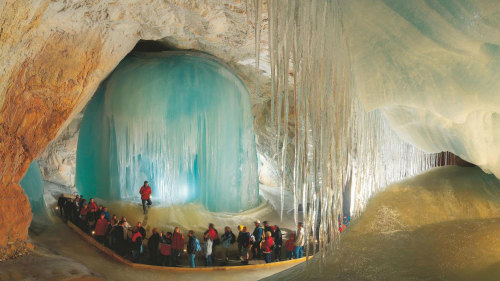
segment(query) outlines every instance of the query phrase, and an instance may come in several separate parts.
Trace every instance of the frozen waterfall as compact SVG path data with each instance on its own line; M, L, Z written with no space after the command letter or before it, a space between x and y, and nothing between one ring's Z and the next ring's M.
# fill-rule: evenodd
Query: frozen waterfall
M77 156L76 184L79 191L86 196L113 199L140 200L138 191L144 180L148 180L152 188L153 202L169 205L197 202L202 203L209 211L222 211L237 212L254 207L259 203L259 196L256 153L252 118L248 92L240 79L226 67L214 59L205 55L191 53L165 52L131 55L124 59L100 88L86 108L79 137Z

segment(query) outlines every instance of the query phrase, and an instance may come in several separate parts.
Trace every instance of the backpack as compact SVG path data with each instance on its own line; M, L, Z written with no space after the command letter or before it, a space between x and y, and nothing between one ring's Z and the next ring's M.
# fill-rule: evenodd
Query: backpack
M195 237L194 239L195 243L195 251L198 252L202 251L202 248L198 239L198 238Z
M250 237L250 243L255 243L256 241L255 237L256 236L252 235Z

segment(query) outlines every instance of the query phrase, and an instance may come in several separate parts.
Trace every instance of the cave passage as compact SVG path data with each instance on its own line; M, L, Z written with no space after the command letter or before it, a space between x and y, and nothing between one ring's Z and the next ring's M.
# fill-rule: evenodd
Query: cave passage
M140 202L138 190L147 179L152 187L152 199L155 204L172 205L194 202L201 203L210 211L238 212L257 206L259 201L257 161L253 123L248 92L240 79L225 66L209 56L190 52L160 52L156 53L134 53L125 58L102 84L86 108L80 130L77 152L76 185L80 193L87 197L95 197L107 200L128 200Z

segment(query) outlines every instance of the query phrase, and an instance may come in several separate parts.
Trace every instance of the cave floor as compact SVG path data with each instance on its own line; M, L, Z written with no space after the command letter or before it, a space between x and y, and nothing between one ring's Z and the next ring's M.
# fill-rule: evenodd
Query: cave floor
M42 229L38 227L36 233L31 230L30 235L31 242L36 246L33 254L13 260L0 263L0 280L122 280L132 280L136 281L147 280L168 280L172 279L193 280L252 280L259 280L294 266L296 264L286 264L269 268L253 268L230 271L198 272L170 272L131 268L113 260L82 240L78 235L62 222L58 221Z

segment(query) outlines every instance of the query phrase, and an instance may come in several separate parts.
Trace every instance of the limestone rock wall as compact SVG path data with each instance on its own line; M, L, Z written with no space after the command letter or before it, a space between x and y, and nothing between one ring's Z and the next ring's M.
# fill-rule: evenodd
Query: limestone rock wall
M26 238L31 218L29 203L19 184L31 161L39 157L46 148L84 107L100 83L135 45L139 39L160 40L178 48L201 50L215 55L234 68L252 92L256 80L252 64L254 53L254 35L252 22L247 16L246 2L218 0L183 1L143 0L116 1L90 0L59 1L39 0L7 0L0 3L0 106L0 228L0 246L5 246L8 242ZM54 167L62 175L71 175L70 163L57 159L59 145L54 144L41 160L52 165L41 165L46 179L68 183L71 178L59 177L48 166ZM265 113L267 100L265 91L251 97L254 112ZM268 83L268 78L258 76L262 84ZM69 142L74 142L75 135L69 135Z

